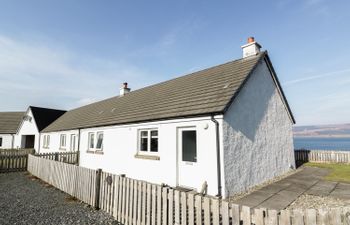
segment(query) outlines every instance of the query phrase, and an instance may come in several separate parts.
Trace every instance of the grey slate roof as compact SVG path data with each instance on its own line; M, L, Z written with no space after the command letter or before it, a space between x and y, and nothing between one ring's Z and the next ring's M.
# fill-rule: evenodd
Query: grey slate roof
M164 82L133 91L121 97L114 97L69 111L55 121L42 131L49 132L82 128L149 121L160 120L164 119L223 113L239 90L242 85L250 73L261 59L268 53L264 52L256 56L233 61Z
M20 124L25 113L26 112L0 112L0 134L15 134L17 131L19 124Z

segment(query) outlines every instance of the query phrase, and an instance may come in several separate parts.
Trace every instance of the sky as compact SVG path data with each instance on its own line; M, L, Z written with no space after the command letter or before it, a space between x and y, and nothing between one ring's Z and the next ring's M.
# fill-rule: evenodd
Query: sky
M186 0L168 1L74 0L36 0L26 1L14 0L8 1L0 0L0 111L24 111L30 105L68 110L120 94L119 87L126 81L133 90L213 66L242 57L241 45L245 44L248 37L253 36L269 54L298 125L350 123L350 47L348 43L350 36L350 1L310 0L232 1Z

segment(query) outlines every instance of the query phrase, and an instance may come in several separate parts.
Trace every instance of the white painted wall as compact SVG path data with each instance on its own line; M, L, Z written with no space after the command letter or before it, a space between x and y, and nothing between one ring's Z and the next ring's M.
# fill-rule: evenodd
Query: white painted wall
M23 135L35 135L35 141L34 148L37 150L39 147L39 132L35 122L35 120L31 111L30 108L29 109L26 114L26 115L31 117L32 118L31 121L26 120L28 121L23 120L19 127L19 129L16 134L15 137L14 147L17 148L21 148L22 146L22 141Z
M0 149L10 149L12 148L13 136L12 134L0 134L0 138L2 138L2 146L1 144Z
M68 151L72 151L71 147L71 135L73 134L77 136L76 143L76 149L78 149L78 143L79 139L78 135L79 131L77 130L71 130L67 131L57 132L41 133L40 136L40 153L60 152ZM61 134L65 134L66 136L66 148L60 148L60 136ZM48 148L44 147L44 135L49 135L50 137L50 142Z
M200 191L202 185L204 181L208 181L208 193L211 195L217 195L217 170L216 157L215 126L208 116L194 119L181 119L147 123L119 126L113 126L81 130L80 155L80 166L94 169L101 168L106 171L117 174L126 174L127 177L144 180L156 183L165 183L172 186L177 186L177 128L182 127L195 127L197 131L197 163L193 163L195 175L186 174L191 180L192 184L184 186L190 186ZM159 147L158 155L161 160L154 160L134 158L138 150L138 129L157 128L159 137L158 141ZM103 155L100 154L88 153L88 132L104 131ZM222 117L217 120L222 124Z
M261 62L256 69L227 112L224 116L223 131L224 161L225 187L225 197L240 192L274 177L282 174L290 170L290 166L295 166L294 155L292 131L292 123L275 85L265 62Z

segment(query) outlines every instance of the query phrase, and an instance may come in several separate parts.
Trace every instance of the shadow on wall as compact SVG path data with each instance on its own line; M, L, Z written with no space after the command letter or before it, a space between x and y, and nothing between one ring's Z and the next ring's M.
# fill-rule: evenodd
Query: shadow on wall
M261 125L264 118L268 109L270 101L275 92L274 87L269 87L267 89L265 85L260 85L262 86L248 88L250 92L251 97L249 99L245 98L237 98L237 102L234 105L237 114L241 115L241 117L232 117L232 122L231 127L237 132L241 133L252 142L255 142L256 133ZM271 86L274 84L270 83Z

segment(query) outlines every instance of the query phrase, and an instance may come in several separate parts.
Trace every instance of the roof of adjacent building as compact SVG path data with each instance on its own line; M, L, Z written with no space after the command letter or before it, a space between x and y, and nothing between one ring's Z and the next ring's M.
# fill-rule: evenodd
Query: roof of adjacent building
M25 113L26 112L0 112L0 134L15 134L17 131L18 127L22 120Z
M28 108L30 108L36 123L38 130L41 131L57 119L65 113L67 112L63 110L61 110L45 108L31 106Z
M103 126L169 119L203 115L218 114L224 113L235 97L259 61L267 56L267 52L263 52L258 55L233 61L196 72L167 81L137 90L131 92L123 96L117 96L75 109L69 111L47 127L43 132L49 132Z

